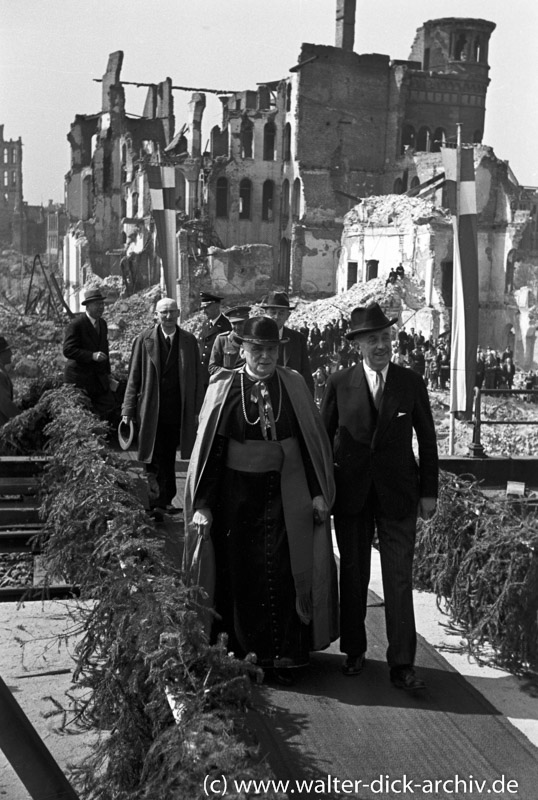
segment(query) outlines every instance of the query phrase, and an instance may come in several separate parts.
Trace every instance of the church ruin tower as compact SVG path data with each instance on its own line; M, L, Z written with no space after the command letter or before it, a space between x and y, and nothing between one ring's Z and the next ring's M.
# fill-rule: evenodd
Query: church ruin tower
M489 82L488 47L491 34L496 27L495 23L481 19L461 18L442 18L425 22L417 32L408 61L416 63L417 69L410 73L409 92L402 132L402 152L407 145L419 151L436 151L444 141L456 141L457 122L462 124L462 142L481 143L484 129L486 92Z

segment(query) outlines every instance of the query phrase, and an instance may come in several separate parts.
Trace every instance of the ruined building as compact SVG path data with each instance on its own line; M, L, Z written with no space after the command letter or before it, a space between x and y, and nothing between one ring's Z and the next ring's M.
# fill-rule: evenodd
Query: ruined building
M121 254L129 251L140 283L157 282L160 268L148 182L148 167L157 164L174 168L170 194L176 213L178 259L176 291L185 309L198 281L225 294L254 293L271 284L307 294L333 294L366 277L366 262L378 260L379 275L400 263L429 281L432 297L439 300L438 326L444 324L442 306L450 283L449 227L441 212L433 223L394 212L381 225L392 244L381 245L386 257L378 257L367 241L372 221L354 208L367 198L414 194L442 173L440 150L444 143L455 143L459 124L463 143L476 146L481 284L484 322L492 322L488 312L495 305L495 328L487 337L499 341L516 317L511 280L522 247L531 253L537 242L536 193L518 185L505 162L482 144L489 77L488 45L496 24L482 19L446 18L427 21L417 31L408 60L393 60L387 55L354 53L355 0L337 0L335 46L303 44L296 64L283 79L258 84L254 90L219 93L223 120L209 132L209 150L202 150L202 128L206 97L203 90L192 94L188 118L176 133L173 111L172 80L149 86L143 118L130 117L125 110L125 95L121 79L122 53L112 53L103 82L103 108L97 115L77 116L68 136L73 154L66 195L71 225L65 279L73 292L83 283L89 268L101 276L119 271ZM442 189L433 186L433 205L443 205Z

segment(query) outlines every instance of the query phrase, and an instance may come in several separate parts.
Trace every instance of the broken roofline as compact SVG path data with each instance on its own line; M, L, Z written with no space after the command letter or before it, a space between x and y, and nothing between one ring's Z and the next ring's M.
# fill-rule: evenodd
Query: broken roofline
M174 90L211 93L219 95L234 94L242 93L238 90L227 90L206 88L171 85L170 89ZM158 83L152 82L140 82L126 81L120 79L119 83L123 85L132 85L138 87L156 87L170 79L168 78L163 81ZM94 78L93 81L101 83L103 82L103 78Z

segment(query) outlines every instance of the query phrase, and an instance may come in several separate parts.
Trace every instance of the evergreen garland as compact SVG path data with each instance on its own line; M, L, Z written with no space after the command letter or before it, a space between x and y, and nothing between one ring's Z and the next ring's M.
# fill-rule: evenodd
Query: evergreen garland
M106 445L107 427L85 407L79 392L68 386L45 392L35 406L7 424L0 442L16 450L38 432L41 449L51 457L43 473L41 514L45 524L38 538L50 573L81 589L74 617L78 632L72 711L80 727L97 733L91 755L71 770L78 789L85 800L184 800L204 797L204 778L216 777L268 779L268 769L241 730L252 678L257 679L262 672L247 659L240 661L227 651L225 638L210 646L202 630L192 590L186 587L164 553L164 542L136 496L137 476L126 470L126 462ZM282 796L273 793L256 796L271 798ZM229 798L246 796L233 793L230 786ZM65 709L58 707L56 713L65 715Z

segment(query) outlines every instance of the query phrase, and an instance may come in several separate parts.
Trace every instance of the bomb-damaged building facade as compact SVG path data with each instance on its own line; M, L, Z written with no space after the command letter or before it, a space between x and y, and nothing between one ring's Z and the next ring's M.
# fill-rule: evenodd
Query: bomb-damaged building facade
M202 150L202 128L206 97L204 90L192 93L187 120L175 132L172 79L149 87L142 119L125 112L125 92L121 78L122 52L112 54L102 83L103 102L100 114L77 116L69 134L73 162L66 180L67 207L71 222L66 248L65 281L75 304L78 290L91 271L101 276L119 273L123 255L128 254L138 288L159 281L161 260L148 181L149 165L173 166L173 181L168 193L175 210L177 255L174 285L166 288L177 295L184 311L191 310L198 288L210 288L224 295L261 293L270 284L309 296L332 295L367 277L366 262L376 259L380 276L401 262L408 273L420 274L432 283L432 302L439 312L432 328L445 325L449 279L450 221L438 223L447 234L431 236L422 254L412 248L388 248L380 259L357 239L351 253L347 213L360 220L360 203L368 197L368 209L388 195L424 194L424 185L443 172L440 150L445 143L455 143L459 124L462 143L476 145L481 303L490 328L483 334L493 346L501 344L517 313L511 280L518 262L534 258L536 193L518 185L507 164L482 144L489 77L488 45L496 24L482 19L446 18L427 21L417 31L408 60L392 60L388 55L354 53L355 0L336 0L335 46L303 44L297 61L285 78L258 84L254 90L219 93L223 121L208 133L208 150ZM434 181L433 203L442 208L444 191ZM401 242L395 214L389 236ZM505 314L507 294L514 313Z

